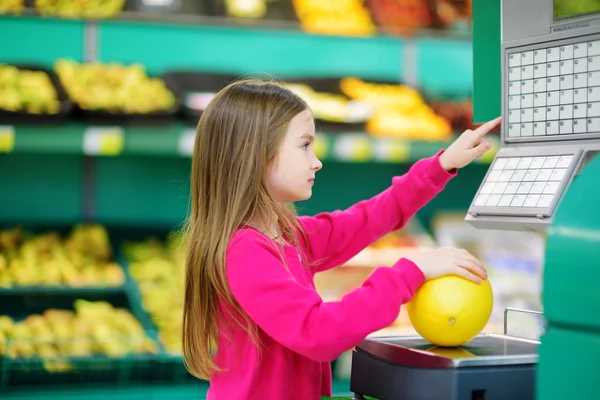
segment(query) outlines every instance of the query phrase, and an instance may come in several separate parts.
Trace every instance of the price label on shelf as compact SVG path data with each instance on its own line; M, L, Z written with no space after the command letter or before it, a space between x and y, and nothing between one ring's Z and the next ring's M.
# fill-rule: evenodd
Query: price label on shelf
M13 151L14 147L15 136L14 131L14 127L12 126L0 125L0 153L9 153Z
M178 151L180 155L185 156L192 156L195 142L196 133L195 129L185 129L180 136L178 144Z
M335 154L336 158L346 161L357 161L355 162L367 161L372 157L372 144L370 138L362 134L339 134L335 139Z
M374 158L380 161L393 162L404 162L408 160L410 155L410 145L404 141L392 139L381 139L374 142L373 151Z
M124 144L124 136L122 128L118 127L89 127L84 131L83 147L83 151L85 155L115 156L120 154L123 150Z

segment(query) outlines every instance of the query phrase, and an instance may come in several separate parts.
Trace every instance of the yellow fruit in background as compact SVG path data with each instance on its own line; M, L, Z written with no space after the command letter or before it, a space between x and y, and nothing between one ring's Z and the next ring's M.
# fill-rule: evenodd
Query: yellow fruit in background
M448 347L456 347L464 344L471 340L482 331L490 318L493 306L493 292L489 280L484 280L480 285L456 276L445 276L428 281L416 292L412 300L407 305L408 314L413 327L419 335L429 342L437 346Z

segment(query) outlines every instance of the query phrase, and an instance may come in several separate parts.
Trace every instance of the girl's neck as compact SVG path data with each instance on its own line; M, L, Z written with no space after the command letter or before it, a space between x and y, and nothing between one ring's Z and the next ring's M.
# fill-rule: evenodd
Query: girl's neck
M260 232L267 236L269 239L280 242L284 242L279 231L276 214L270 218L259 218L257 217L250 220L247 225Z

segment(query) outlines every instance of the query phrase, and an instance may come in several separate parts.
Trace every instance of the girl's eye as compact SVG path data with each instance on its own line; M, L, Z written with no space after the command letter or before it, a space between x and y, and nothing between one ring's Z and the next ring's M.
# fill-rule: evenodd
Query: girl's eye
M303 144L302 148L307 149L308 149L308 148L310 144L310 142L305 142L307 143Z

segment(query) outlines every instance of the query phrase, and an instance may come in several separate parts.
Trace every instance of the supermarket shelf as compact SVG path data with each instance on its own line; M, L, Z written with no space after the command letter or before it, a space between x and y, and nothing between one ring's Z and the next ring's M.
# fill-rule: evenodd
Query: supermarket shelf
M74 124L56 126L0 126L0 153L33 154L66 154L96 156L115 156L128 155L162 157L190 157L192 153L195 133L194 129L176 124L160 126L104 126L100 127ZM352 133L321 134L316 136L315 151L323 161L352 162L411 162L433 155L440 149L447 146L450 142L438 141L409 141L398 139L379 139L360 132ZM479 160L480 163L489 163L493 158L499 144L497 138L492 136L492 150Z

